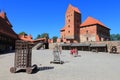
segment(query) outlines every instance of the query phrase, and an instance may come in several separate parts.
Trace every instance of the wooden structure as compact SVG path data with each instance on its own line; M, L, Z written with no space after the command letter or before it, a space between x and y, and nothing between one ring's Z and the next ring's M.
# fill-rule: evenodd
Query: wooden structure
M60 45L62 48L62 50L70 50L71 48L71 44L66 43L64 44L60 44Z
M67 43L65 44L60 44L60 46L61 46L63 50L69 50L75 48L78 50L84 51L88 51L99 52L108 52L107 44L98 44L84 43L68 43L70 44ZM113 50L114 52L116 51L114 50Z
M107 52L107 44L91 44L90 46L90 50L94 52Z
M1 11L0 14L0 52L3 53L7 51L10 51L15 49L15 42L18 38L17 34L16 34L12 28L12 26L7 17L5 12L3 11Z
M50 61L50 63L63 64L64 62L60 60L60 56L61 52L60 47L56 44L53 50L53 54L54 60L52 61Z
M73 43L72 45L71 43L71 48L77 48L77 50L85 51L89 51L90 50L90 46L89 48L90 44L88 43Z
M117 53L117 47L115 46L111 46L110 53Z
M16 41L15 50L15 56L14 67L11 67L10 70L11 73L15 73L17 69L26 69L26 71L28 74L32 73L32 70L38 67L35 65L33 68L31 65L32 52L32 48L30 43L25 41L19 40Z

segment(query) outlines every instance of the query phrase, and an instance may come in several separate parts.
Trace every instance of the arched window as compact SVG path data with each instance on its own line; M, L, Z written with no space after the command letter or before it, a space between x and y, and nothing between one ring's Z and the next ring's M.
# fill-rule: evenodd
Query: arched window
M70 19L68 19L68 22L70 22Z

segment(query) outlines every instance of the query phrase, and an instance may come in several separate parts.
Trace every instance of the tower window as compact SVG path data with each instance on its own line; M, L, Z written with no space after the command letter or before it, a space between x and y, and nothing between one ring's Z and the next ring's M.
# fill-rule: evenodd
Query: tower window
M79 34L79 31L77 29L77 34Z
M87 36L86 40L88 41L89 40Z
M67 21L70 22L70 19Z
M70 27L70 25L67 26Z
M86 30L86 34L88 34L88 30Z

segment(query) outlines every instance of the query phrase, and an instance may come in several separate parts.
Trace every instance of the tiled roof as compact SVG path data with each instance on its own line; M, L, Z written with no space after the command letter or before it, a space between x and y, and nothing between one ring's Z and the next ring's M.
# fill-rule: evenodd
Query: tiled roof
M97 20L91 17L89 17L79 26L83 27L81 26L87 26L97 24L101 25L102 27L106 27L107 28L104 24Z
M44 41L44 42L48 40L45 38L39 38L35 40L33 40L34 42L38 41L41 42L39 41Z
M32 41L32 36L31 35L29 36L23 35L19 35L19 39L23 40L24 41L28 41L32 42L33 40Z
M70 4L69 4L68 8L69 8L79 13L80 13L79 9L78 8L73 6Z
M2 30L0 27L0 33L1 33L8 36L13 37L11 38L17 39L17 34L11 29L2 28Z
M9 25L3 17L2 18L0 14L0 33L11 37L15 39L17 39L18 36L17 35L13 30L11 26L12 25Z
M4 19L5 22L12 27L12 26L7 17L5 12L3 11L0 12L0 16L3 20Z
M106 44L91 44L90 47L106 47L108 45Z
M3 17L1 18L5 19L5 12L1 11L3 12L0 12L0 17Z
M65 27L63 27L60 31L66 30L65 29Z
M32 39L32 35L27 36L25 35L19 35L19 39L24 41L35 42L40 41L38 42L42 41L46 41L46 38L39 38L35 40Z

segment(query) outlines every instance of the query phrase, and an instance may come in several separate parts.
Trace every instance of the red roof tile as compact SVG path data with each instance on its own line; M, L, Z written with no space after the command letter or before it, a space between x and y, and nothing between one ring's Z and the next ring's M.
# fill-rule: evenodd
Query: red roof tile
M33 40L32 41L32 36L31 35L29 36L23 35L19 35L19 39L23 40L24 41L28 41L32 42Z
M34 39L34 43L36 41L46 41L48 39L44 38L39 38L35 40Z
M59 31L64 31L65 29L65 27L64 27Z
M11 28L12 26L7 17L5 12L3 11L0 12L0 17L4 19L9 26L10 24Z
M91 25L98 24L102 26L107 28L104 24L97 20L91 17L89 17L79 26L83 27L81 26L86 26Z
M1 11L0 14L1 17L5 19L5 12L3 11Z
M0 33L11 37L15 39L17 39L18 36L17 35L13 30L11 26L10 28L11 25L7 24L5 20L1 17L0 18Z
M73 6L70 4L69 3L68 10L69 8L75 11L76 12L80 13L79 9L78 8Z

